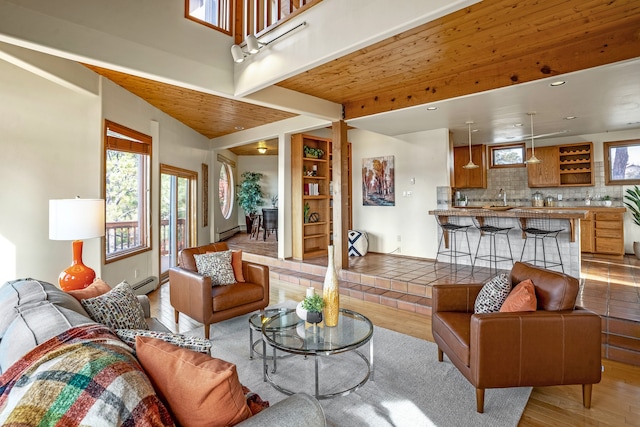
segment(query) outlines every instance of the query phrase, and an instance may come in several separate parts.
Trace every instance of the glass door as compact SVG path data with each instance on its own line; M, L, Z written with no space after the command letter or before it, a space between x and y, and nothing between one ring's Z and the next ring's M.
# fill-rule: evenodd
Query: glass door
M167 165L161 165L160 200L160 279L162 283L168 280L168 271L170 267L177 266L179 251L192 245L196 240L196 193L197 173L195 172L172 167Z

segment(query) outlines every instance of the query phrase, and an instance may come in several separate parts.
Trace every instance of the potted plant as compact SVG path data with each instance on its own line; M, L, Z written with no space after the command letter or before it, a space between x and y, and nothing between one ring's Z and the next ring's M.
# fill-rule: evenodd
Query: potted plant
M237 198L239 206L244 210L245 214L246 224L248 233L251 232L253 221L257 212L258 207L263 205L263 193L259 182L262 178L264 174L257 172L250 172L248 171L241 174L242 179L241 183L237 186Z
M604 203L604 205L608 207L612 205L612 203L611 199L609 195L604 195L602 199Z
M636 225L640 226L640 191L637 185L632 189L627 189L624 198L625 199L624 204L630 211L632 215L633 220ZM634 240L633 245L634 253L637 259L640 259L640 242Z
M324 151L322 149L318 148L311 147L306 145L304 145L303 149L305 157L310 158L315 158L320 159L324 155Z
M322 321L322 311L325 305L324 299L320 294L316 294L306 297L302 302L302 307L306 312L306 321L312 323L318 323Z
M271 198L271 204L273 208L276 208L278 203L278 195L273 195Z

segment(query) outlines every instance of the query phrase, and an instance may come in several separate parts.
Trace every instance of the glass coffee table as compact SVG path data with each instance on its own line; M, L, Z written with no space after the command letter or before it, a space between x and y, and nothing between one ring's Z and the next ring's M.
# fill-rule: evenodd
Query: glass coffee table
M258 349L258 345L264 340L258 339L254 341L253 336L254 331L262 332L262 325L272 317L279 314L284 314L291 310L290 309L282 308L275 308L273 309L265 309L253 315L249 318L249 358L253 359L255 354L261 355ZM300 319L296 316L290 316L279 323L278 332L287 329L295 328L300 321ZM273 356L266 356L276 358L276 350L274 347L273 352ZM267 332L272 333L271 329L267 329Z
M316 399L325 399L349 394L362 386L370 379L374 380L373 347L373 336L374 328L372 322L362 314L349 310L340 308L337 327L325 327L323 322L313 325L304 322L298 318L295 310L281 311L266 319L262 325L263 345L262 353L263 359L263 379L281 392L290 395L296 392L277 383L273 374L277 373L276 359L267 357L267 345L289 354L314 357L315 395ZM325 356L330 356L349 352L357 355L365 365L363 378L358 377L354 386L349 387L328 393L320 393L319 358ZM369 342L369 353L368 357L364 354L359 349ZM270 374L268 359L274 363ZM324 359L327 363L331 365L331 356ZM291 324L297 319L297 326L292 329Z

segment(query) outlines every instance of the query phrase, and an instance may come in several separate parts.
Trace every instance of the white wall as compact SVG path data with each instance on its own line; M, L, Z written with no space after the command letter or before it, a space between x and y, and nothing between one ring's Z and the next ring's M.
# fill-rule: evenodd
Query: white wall
M447 163L449 146L448 129L437 130L403 135L395 138L360 130L349 130L349 140L352 144L353 195L353 229L366 231L369 236L369 251L383 253L393 253L410 256L434 258L437 250L437 237L435 220L427 212L436 208L436 186L449 186L449 167ZM394 155L396 203L394 207L362 206L362 158L386 156ZM403 197L403 192L413 193ZM410 183L413 177L415 184Z
M278 194L278 156L272 155L262 155L258 156L237 156L237 169L236 184L240 183L242 173L247 172L259 172L264 175L260 183L264 195L262 207L271 207L271 197ZM245 222L245 213L236 203L234 207L237 211L237 224L244 226Z
M8 63L0 60L0 133L0 175L3 185L0 194L0 204L3 208L0 214L0 282L21 277L33 277L56 284L58 274L71 263L71 243L48 240L48 200L54 198L71 198L77 195L84 198L101 198L103 145L102 140L103 117L153 137L152 184L152 251L102 266L102 239L91 239L84 243L83 260L111 285L124 280L134 283L148 275L158 275L159 265L158 233L159 229L159 164L164 163L200 173L202 163L210 163L209 140L116 85L101 77L101 96L71 90ZM208 228L203 228L200 219L198 226L198 243L210 242ZM199 180L198 211L201 218L201 184Z
M101 147L95 141L100 133L100 102L98 96L78 94L6 62L0 61L0 135L0 180L1 184L0 197L0 284L7 280L24 277L31 277L55 283L60 272L71 264L71 242L48 240L48 200L56 198L100 198ZM91 239L84 243L84 262L100 274L101 266L100 239Z

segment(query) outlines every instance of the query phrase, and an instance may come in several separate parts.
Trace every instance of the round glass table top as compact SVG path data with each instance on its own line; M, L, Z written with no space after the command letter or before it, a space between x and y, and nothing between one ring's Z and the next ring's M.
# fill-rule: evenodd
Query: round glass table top
M273 317L279 314L285 314L292 310L284 308L276 308L274 309L267 309L255 314L250 317L249 321L253 329L257 330L261 330L264 324L268 321ZM289 329L295 327L301 320L296 316L294 310L294 316L289 316L281 321L278 325L278 330L285 329ZM272 329L267 329L268 333Z
M262 326L263 334L268 343L274 347L291 353L304 354L333 354L351 350L361 346L370 340L373 334L373 323L362 314L341 308L339 312L339 318L337 326L333 327L324 326L324 321L317 324L306 323L298 318L295 310L282 311L265 320ZM295 321L297 322L295 328L289 326Z

